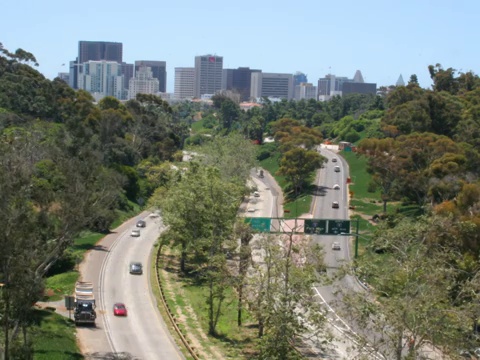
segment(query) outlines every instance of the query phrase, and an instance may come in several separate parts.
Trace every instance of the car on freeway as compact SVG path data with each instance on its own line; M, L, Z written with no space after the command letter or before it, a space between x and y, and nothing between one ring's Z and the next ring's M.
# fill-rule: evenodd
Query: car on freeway
M334 169L335 172L340 172L340 167L339 166L335 166Z
M132 229L131 232L131 236L134 237L140 237L141 234L139 229Z
M341 250L341 247L339 242L333 242L332 245L332 250Z
M152 218L156 218L160 217L160 211L158 210L156 210L150 214L149 217Z
M138 220L136 224L136 227L146 227L146 222L143 220Z
M332 204L332 208L339 208L339 202L337 201L333 201Z
M131 262L129 266L129 270L130 274L136 274L140 275L143 274L143 267L141 263L139 262Z
M333 187L334 190L339 190L340 188L341 187L337 184L336 183Z
M115 303L113 307L113 310L114 316L127 316L127 310L125 304L121 303Z
M337 158L333 158L332 161L333 162L337 162Z

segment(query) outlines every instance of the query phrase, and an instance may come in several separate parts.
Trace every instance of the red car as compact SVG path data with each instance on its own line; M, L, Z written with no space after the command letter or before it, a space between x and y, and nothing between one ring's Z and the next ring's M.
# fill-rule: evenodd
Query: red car
M113 308L113 312L115 316L127 316L127 311L126 306L122 303L116 303Z

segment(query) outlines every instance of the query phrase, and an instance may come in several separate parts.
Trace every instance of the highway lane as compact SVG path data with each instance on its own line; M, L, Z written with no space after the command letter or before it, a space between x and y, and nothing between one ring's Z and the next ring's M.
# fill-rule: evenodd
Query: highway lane
M156 307L156 303L149 286L150 269L150 258L154 243L163 229L160 218L151 219L145 211L141 216L130 220L124 224L112 234L103 239L96 249L90 252L81 266L82 279L94 282L97 305L97 324L96 328L79 327L77 332L81 348L87 359L109 358L115 354L122 354L124 359L140 359L144 360L169 359L185 359L175 344L168 330ZM113 304L117 302L122 302L126 304L128 311L128 316L124 318L113 316ZM144 218L147 224L145 228L141 228L141 236L135 238L130 236L130 232L139 218ZM130 261L140 261L144 267L144 273L140 275L131 275L128 268Z
M329 160L318 173L316 179L316 185L319 190L318 195L313 198L312 218L319 219L349 220L348 201L348 190L347 179L349 175L348 163L334 151L326 148L319 149L320 154ZM347 275L341 279L336 280L332 285L316 286L315 291L320 302L324 303L325 307L328 311L328 320L334 335L337 339L334 343L336 355L344 360L359 355L360 349L356 349L357 345L356 338L356 329L352 327L338 315L336 311L340 300L338 293L338 288L346 288L358 291L364 291L355 277ZM350 237L335 235L313 235L313 241L323 246L325 250L325 255L324 259L328 275L334 277L339 269L350 261L352 253L351 249L352 245ZM341 250L332 249L333 242L340 242ZM339 208L332 208L333 201L339 202ZM336 183L340 186L339 190L332 189ZM336 166L340 166L340 173L334 170ZM382 359L372 354L372 359ZM337 158L336 162L332 161Z

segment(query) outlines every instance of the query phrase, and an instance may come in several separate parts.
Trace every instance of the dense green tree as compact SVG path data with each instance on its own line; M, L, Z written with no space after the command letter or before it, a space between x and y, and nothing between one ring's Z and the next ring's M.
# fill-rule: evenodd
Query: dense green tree
M295 196L302 191L304 185L311 174L316 170L320 168L324 158L316 151L303 149L304 148L298 147L286 152L280 160L280 166L277 174L285 176L287 180L291 185L295 193Z
M278 238L269 238L258 235L251 242L253 257L253 263L247 285L248 293L247 299L251 310L258 322L258 334L260 338L260 359L296 359L299 355L292 345L299 343L304 335L311 337L323 329L325 322L325 317L319 302L311 300L314 295L313 285L319 282L316 271L322 263L323 255L322 249L309 243L309 239L297 237L293 232Z
M197 148L192 149L199 154L198 161L207 166L212 166L218 168L223 179L243 187L250 173L251 169L255 167L256 149L250 140L246 139L241 135L236 132L224 137L216 137L211 141Z
M450 265L457 255L449 249L428 245L428 232L435 223L427 219L420 220L404 220L393 228L381 227L371 247L388 249L389 255L380 257L371 251L360 258L356 265L356 273L365 279L370 286L370 292L346 293L342 299L345 311L343 315L362 330L356 333L359 346L363 351L370 350L372 354L380 354L389 359L412 359L431 358L431 351L442 352L446 355L455 355L460 348L467 345L466 339L471 329L472 308L461 306L458 296L453 296L448 290L458 286L457 277L461 270Z

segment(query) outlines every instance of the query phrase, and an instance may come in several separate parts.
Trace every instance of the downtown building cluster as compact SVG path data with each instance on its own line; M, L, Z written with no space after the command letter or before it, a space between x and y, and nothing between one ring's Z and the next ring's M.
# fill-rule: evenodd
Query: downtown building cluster
M318 80L317 86L309 83L305 74L298 72L294 74L286 73L270 73L247 67L240 67L236 69L223 69L223 56L209 54L195 57L193 67L175 67L174 90L173 94L166 91L167 75L165 61L151 60L137 60L133 65L123 62L123 44L118 42L88 41L79 41L78 54L76 60L70 62L69 73L60 73L59 77L65 80L73 89L82 89L91 93L97 101L106 96L112 96L122 100L134 99L138 93L158 95L168 100L201 99L207 100L212 96L223 91L228 91L238 97L239 102L253 101L260 102L262 98L268 98L273 101L282 99L293 100L309 99L328 100L333 96L351 93L376 94L376 84L364 82L362 75L358 70L352 79L329 74Z

